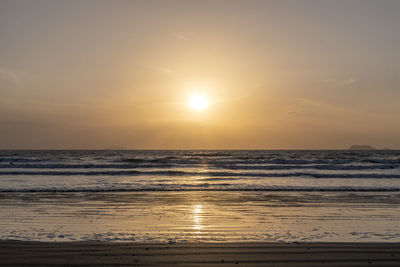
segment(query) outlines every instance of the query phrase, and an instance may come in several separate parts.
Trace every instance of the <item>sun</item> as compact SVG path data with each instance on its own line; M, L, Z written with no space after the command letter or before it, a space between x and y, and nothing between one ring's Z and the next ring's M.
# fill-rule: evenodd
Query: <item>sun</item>
M203 110L208 107L209 103L208 99L202 94L196 94L191 96L188 103L189 107L195 110L199 111Z

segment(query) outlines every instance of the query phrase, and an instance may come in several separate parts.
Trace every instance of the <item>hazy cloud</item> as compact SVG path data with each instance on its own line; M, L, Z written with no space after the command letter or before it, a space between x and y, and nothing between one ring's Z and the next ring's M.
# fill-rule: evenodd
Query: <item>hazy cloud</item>
M175 71L169 68L168 68L161 66L149 66L149 68L153 70L162 72L166 74L171 74L175 73Z
M8 87L11 85L21 85L21 83L20 79L17 74L4 68L0 67L0 87L3 87L4 85Z
M357 80L355 78L341 79L333 79L330 78L322 80L323 83L331 84L336 86L345 85L350 85L356 83Z
M344 85L348 85L352 84L356 82L356 79L352 78L349 79L344 81L342 81L343 86Z
M174 36L180 40L184 41L188 40L188 37L182 33L175 33Z
M141 65L137 65L137 67L153 71L158 72L165 73L163 74L171 75L175 74L176 71L170 68L164 66L158 65L151 65L139 64Z
M295 110L287 110L286 113L288 115L295 115L299 114L299 112Z
M325 79L321 81L324 83L332 83L335 81L332 79Z

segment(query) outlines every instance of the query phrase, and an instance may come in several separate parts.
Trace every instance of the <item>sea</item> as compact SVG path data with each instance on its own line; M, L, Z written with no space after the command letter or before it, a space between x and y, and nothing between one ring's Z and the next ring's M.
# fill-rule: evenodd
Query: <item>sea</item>
M400 150L379 150L363 151L341 150L148 150L38 150L34 151L2 150L0 154L0 240L56 241L169 242L400 242Z

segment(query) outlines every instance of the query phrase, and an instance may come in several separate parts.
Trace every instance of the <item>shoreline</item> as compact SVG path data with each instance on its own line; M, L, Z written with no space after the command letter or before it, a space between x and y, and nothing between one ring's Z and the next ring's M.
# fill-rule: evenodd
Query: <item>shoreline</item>
M146 243L124 242L91 242L87 241L69 242L2 241L1 241L0 242L0 265L7 266L92 266L96 265L129 266L217 266L221 265L264 266L362 266L370 265L375 266L400 266L400 242L382 242L360 243L354 242L304 243L300 242L286 243L263 242L213 243Z
M109 242L180 242L334 242L400 242L400 194L378 193L319 193L315 192L307 194L296 192L289 193L265 192L227 192L220 194L209 192L143 192L141 193L62 193L58 194L16 193L0 194L0 222L0 239L49 242L67 242L95 240Z

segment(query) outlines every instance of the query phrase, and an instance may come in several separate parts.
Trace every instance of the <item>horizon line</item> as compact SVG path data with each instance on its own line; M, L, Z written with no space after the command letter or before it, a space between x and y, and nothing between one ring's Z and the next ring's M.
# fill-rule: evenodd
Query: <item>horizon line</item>
M186 148L182 149L178 148L119 148L114 149L104 148L0 148L0 151L62 151L286 151L313 151L336 150L367 151L371 151L400 150L400 148L384 148L362 149L352 149L348 148L280 148L282 149L276 148L271 149L265 148L223 148L219 149L215 148L193 148L195 149Z

